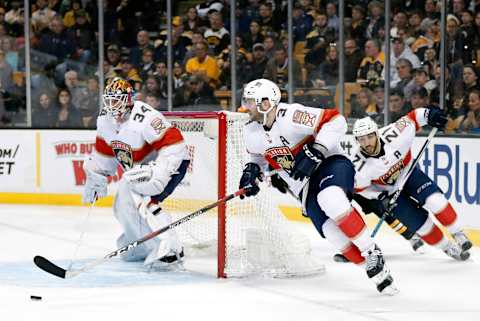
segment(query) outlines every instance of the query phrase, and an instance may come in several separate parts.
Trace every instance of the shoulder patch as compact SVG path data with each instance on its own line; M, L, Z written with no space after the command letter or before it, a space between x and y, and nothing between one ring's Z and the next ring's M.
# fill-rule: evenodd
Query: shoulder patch
M164 122L160 117L155 117L151 122L150 124L153 129L154 129L157 134L160 134L163 130L167 128L167 127Z
M394 126L401 132L406 128L408 124L407 123L408 120L403 117L401 118L395 122Z
M293 115L292 120L295 124L296 123L314 128L317 115L300 110L296 110Z

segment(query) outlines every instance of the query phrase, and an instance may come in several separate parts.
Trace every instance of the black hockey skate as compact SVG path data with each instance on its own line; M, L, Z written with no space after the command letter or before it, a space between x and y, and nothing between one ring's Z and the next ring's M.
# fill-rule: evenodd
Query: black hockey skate
M421 253L423 253L423 251L418 249L424 246L424 243L420 236L418 234L414 234L409 240L409 241L414 252Z
M343 255L344 254L338 253L333 256L333 260L336 262L343 263L347 263L351 262Z
M167 264L171 264L178 261L183 259L184 255L184 252L182 248L181 252L177 252L175 253L169 254L157 260L159 261Z
M399 291L393 283L393 279L388 268L385 263L383 255L379 247L376 245L371 249L361 254L366 258L366 269L367 275L376 285L377 289L380 293L390 295L396 295Z

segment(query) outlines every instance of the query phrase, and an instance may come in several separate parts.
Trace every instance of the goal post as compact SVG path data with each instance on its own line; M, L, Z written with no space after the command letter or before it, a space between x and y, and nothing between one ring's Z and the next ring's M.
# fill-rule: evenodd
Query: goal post
M207 252L216 259L217 265L216 273L219 278L232 277L241 277L255 274L285 277L300 275L310 275L323 272L324 268L312 255L308 238L296 231L296 226L287 220L272 201L271 194L276 192L264 182L258 195L241 200L237 199L221 205L210 213L191 221L177 229L185 248L186 256L194 255L194 251ZM237 190L244 166L249 160L243 136L243 128L248 119L247 113L219 112L169 112L163 113L171 123L181 130L186 141L191 159L191 164L184 179L171 196L163 205L175 218Z

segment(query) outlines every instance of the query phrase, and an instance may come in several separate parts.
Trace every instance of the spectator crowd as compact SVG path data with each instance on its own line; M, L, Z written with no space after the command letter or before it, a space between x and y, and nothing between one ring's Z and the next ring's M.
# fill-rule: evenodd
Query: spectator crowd
M164 1L104 0L104 29L105 53L103 70L98 71L98 15L97 0L35 0L30 2L31 26L30 42L32 110L33 127L42 128L93 128L99 109L99 72L103 72L106 82L118 75L127 79L134 85L137 98L161 110L167 110L168 81L167 56L167 23L172 24L173 88L173 104L176 111L186 107L202 110L203 106L220 106L217 93L224 90L238 96L244 83L261 77L273 80L286 92L290 85L295 89L294 101L315 107L333 107L338 104L339 27L338 0L298 0L293 2L293 57L288 57L287 0L238 0L235 19L236 33L236 90L231 90L230 37L230 1L222 0L174 1L174 18L167 22ZM382 124L384 117L384 88L389 85L390 93L388 105L391 122L413 109L440 102L440 0L391 1L391 30L385 30L384 3L380 1L352 0L345 2L344 36L346 105L344 113L350 119L370 116ZM480 2L471 0L448 0L446 26L445 108L449 118L447 132L473 133L480 132L480 85L478 68L480 64ZM0 125L8 126L25 119L26 96L24 19L23 0L0 0ZM389 35L391 49L389 83L385 84L385 34ZM288 79L289 62L293 70L293 79Z

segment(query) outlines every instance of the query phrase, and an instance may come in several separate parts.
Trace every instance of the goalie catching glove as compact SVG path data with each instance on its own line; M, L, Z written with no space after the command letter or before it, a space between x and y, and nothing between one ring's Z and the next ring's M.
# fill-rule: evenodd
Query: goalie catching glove
M307 177L310 177L316 169L321 163L325 158L324 153L326 152L326 148L322 145L314 143L315 144L305 144L300 152L296 155L293 168L290 174L291 177L296 180L302 180Z
M247 197L254 196L259 193L260 189L258 185L256 180L258 179L262 182L261 171L259 165L255 163L247 163L244 168L242 176L240 180L239 188L246 188L245 196L241 194L240 198L243 199L246 195Z

